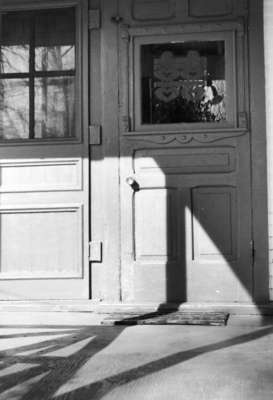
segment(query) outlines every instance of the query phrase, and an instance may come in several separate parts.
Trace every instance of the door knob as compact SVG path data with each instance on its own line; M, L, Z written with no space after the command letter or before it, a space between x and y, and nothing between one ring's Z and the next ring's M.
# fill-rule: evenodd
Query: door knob
M118 15L111 17L111 21L118 24L122 22L123 20L123 18Z
M126 183L135 191L139 191L140 187L139 189L139 184L137 182L133 177L130 176L126 178Z

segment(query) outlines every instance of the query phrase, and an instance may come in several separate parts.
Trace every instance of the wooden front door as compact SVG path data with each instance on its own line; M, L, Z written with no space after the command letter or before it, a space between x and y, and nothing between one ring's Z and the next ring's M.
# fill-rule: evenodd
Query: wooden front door
M122 253L122 299L129 302L242 302L251 300L252 288L251 195L250 186L250 130L248 125L247 11L244 1L208 2L194 1L134 1L120 0L120 16L123 20L119 28L120 96L121 245Z
M46 1L44 7L42 3L29 2L1 2L0 10L1 60L0 84L1 88L0 125L0 299L68 299L89 297L88 245L89 224L88 201L89 180L88 127L88 89L87 4L84 0L68 1L64 5L62 1Z

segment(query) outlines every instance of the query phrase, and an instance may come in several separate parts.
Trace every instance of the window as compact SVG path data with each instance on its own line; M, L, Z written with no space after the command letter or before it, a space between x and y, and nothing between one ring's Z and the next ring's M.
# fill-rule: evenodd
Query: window
M141 82L142 124L212 122L226 121L225 95L226 91L225 68L225 41L190 41L185 42L150 44L141 46Z
M71 138L75 137L75 102L76 80L76 47L75 8L63 8L53 10L10 12L0 14L0 139L40 139Z
M204 25L204 32L195 32L195 24L188 27L153 27L149 29L133 28L128 31L132 36L130 43L131 49L129 53L131 70L130 75L131 82L128 86L130 116L132 131L154 132L163 131L184 131L231 128L236 127L237 121L236 66L234 32L230 26L227 30L220 31L221 25L216 32L208 31L215 25ZM190 31L184 33L182 29ZM166 33L162 34L163 29Z

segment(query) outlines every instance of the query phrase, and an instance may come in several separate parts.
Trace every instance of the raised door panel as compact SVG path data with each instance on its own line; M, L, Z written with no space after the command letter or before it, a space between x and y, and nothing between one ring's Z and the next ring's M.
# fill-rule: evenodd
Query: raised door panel
M236 167L236 157L234 147L224 146L216 146L209 148L204 148L197 146L193 146L189 148L178 147L168 148L143 149L135 151L134 162L134 171L138 174L151 174L153 173L166 175L183 174L183 175L190 174L225 173L234 171Z
M48 159L33 159L0 160L0 192L30 192L51 191L82 190L82 181L83 180L82 171L83 164L81 158L69 159L70 158L56 159L46 158Z
M193 202L192 206L193 220L193 260L203 262L215 262L223 260L232 261L236 261L237 258L236 249L238 230L236 223L238 220L237 216L236 189L231 187L213 187L209 188L205 187L203 188L196 188L192 190L192 196Z
M159 263L163 263L176 260L176 239L176 221L175 216L176 212L175 205L175 192L173 189L161 188L153 188L139 191L135 195L135 203L134 207L135 217L135 239L136 261L142 263L150 263L154 264Z
M247 0L178 0L120 0L120 13L125 22L130 25L147 24L147 23L151 24L168 23L166 24L194 21L217 19L221 20L246 15L248 6Z
M132 0L132 15L133 19L138 21L157 20L166 20L170 19L175 16L175 0Z
M203 187L193 188L191 198L192 199L191 210L192 214L190 227L188 233L191 238L191 245L189 249L187 271L188 278L187 293L189 301L193 300L198 301L229 301L233 298L236 301L238 294L238 275L237 271L238 259L238 250L237 252L239 227L238 222L239 218L237 202L237 189L233 187L219 187ZM189 254L193 256L189 259Z
M181 193L176 188L162 187L152 187L136 192L134 196L133 215L134 237L133 285L134 297L135 301L155 301L161 303L167 301L181 301L184 297L184 289L185 281L183 273L183 267L181 264L181 243L179 243L181 237L180 232L181 222L180 209L183 209Z
M216 17L220 17L224 16L231 15L233 11L233 0L206 0L205 2L201 0L188 0L189 6L189 16L194 17L209 17L213 16Z
M59 278L81 278L83 274L82 261L82 212L81 207L67 205L63 207L32 208L0 209L0 223L1 229L0 246L1 250L0 263L0 280L6 279Z

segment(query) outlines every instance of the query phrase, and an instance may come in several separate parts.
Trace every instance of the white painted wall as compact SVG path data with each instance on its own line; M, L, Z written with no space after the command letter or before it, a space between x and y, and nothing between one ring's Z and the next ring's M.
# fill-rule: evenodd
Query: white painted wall
M268 197L269 219L269 257L270 279L270 299L273 300L273 47L272 43L273 39L273 0L264 0L264 30L265 62L266 92L266 118L267 140L267 153L268 175Z

